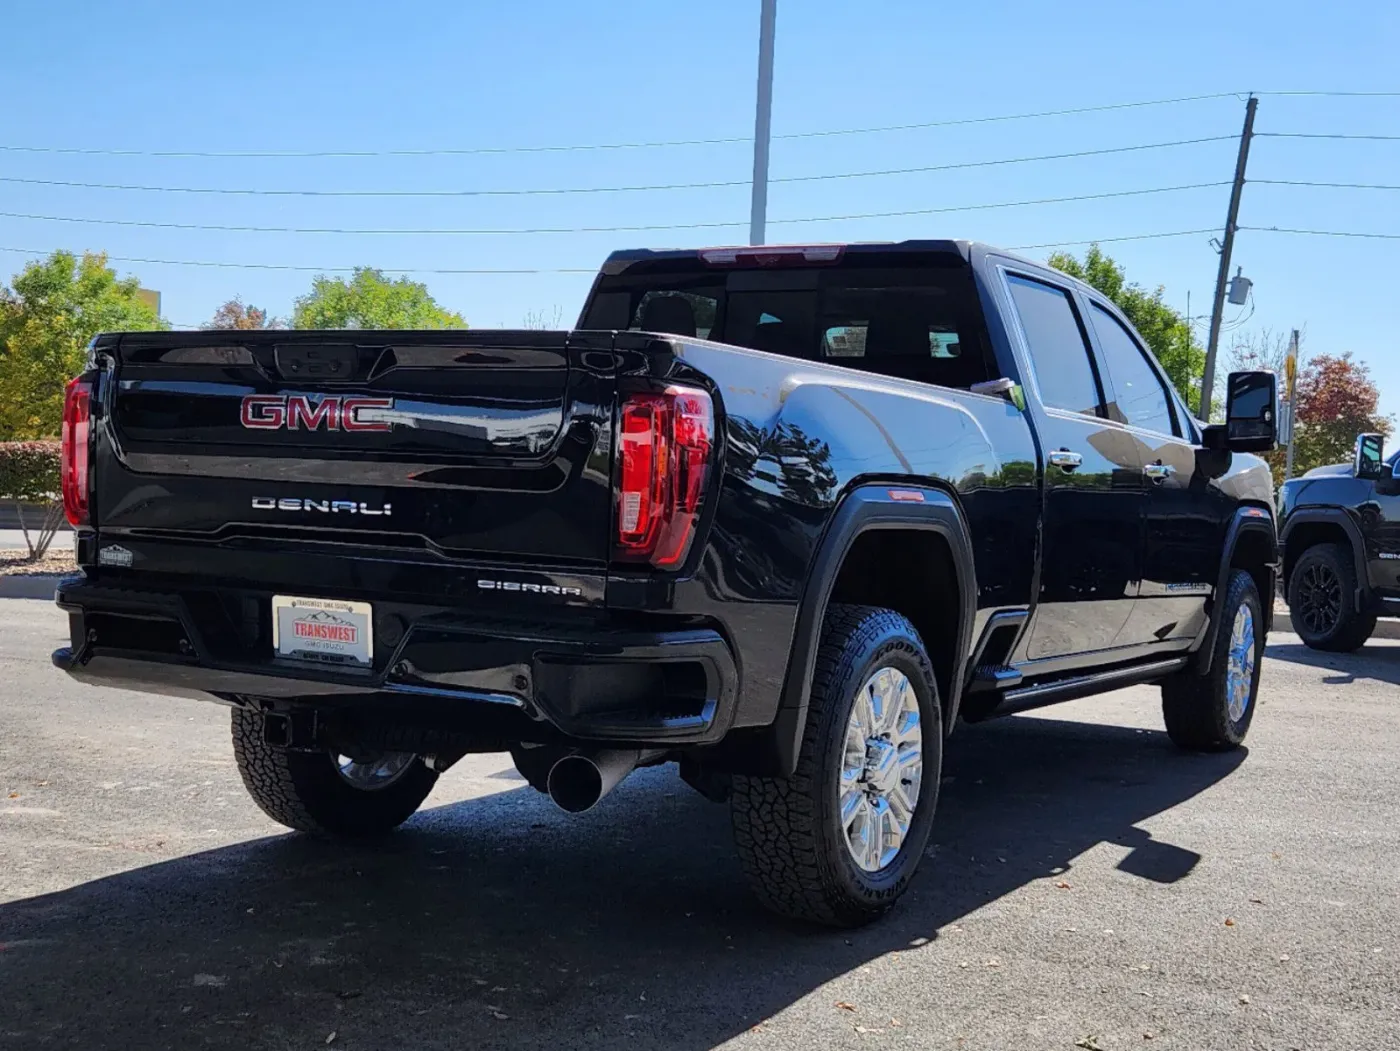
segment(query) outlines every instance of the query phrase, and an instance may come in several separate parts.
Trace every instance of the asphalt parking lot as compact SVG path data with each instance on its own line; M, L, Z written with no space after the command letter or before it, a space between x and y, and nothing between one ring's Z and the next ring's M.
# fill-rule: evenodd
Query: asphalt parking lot
M1379 1048L1400 1046L1400 689L1400 642L1378 641L1352 657L1315 655L1287 633L1273 636L1249 750L1223 756L1182 756L1160 733L1156 690L1139 688L961 730L951 739L934 845L911 894L889 918L855 934L810 930L769 918L747 896L730 848L726 810L701 800L668 771L644 771L588 816L567 818L522 783L504 757L475 758L449 771L420 815L380 849L335 847L281 831L247 800L233 764L224 709L73 685L48 664L65 623L46 601L0 600L0 1048L631 1048L1179 1048Z

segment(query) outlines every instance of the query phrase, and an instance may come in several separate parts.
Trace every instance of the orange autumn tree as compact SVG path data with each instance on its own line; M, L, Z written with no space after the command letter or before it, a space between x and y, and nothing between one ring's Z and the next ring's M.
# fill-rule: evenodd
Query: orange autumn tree
M1297 405L1295 417L1295 475L1321 465L1350 461L1356 435L1363 432L1391 433L1393 420L1379 412L1379 392L1367 365L1354 359L1349 351L1339 356L1322 354L1312 358L1300 371L1297 383Z

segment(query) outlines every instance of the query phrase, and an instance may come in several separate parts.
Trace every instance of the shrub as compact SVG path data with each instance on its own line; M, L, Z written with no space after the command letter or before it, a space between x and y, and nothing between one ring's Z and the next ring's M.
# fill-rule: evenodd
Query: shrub
M0 442L0 499L34 503L41 503L58 497L60 488L60 443L56 441L40 441Z
M45 555L63 520L62 502L59 498L60 482L60 442L41 441L0 442L0 499L15 502L30 561L36 561ZM31 522L26 520L23 510L24 503L47 503L35 532L31 536Z

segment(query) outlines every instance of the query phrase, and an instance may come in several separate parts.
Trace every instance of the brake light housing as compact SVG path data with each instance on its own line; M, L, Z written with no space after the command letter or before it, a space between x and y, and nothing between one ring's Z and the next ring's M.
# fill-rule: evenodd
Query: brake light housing
M74 527L88 525L90 518L90 428L93 385L92 380L80 376L70 381L66 387L61 432L61 457L60 470L61 490L66 518Z
M659 391L634 392L623 397L619 421L618 503L616 516L615 555L619 561L641 563L664 569L676 569L685 562L696 532L714 456L714 415L712 395L702 389L673 385Z
M845 244L817 244L813 245L775 245L720 247L700 250L699 255L704 264L711 267L762 267L816 265L827 265L839 262L845 250Z

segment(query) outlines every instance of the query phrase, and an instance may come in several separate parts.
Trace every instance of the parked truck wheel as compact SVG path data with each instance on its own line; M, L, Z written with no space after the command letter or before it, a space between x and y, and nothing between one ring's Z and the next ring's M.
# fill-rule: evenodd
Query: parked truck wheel
M1351 652L1361 647L1373 633L1377 620L1376 615L1363 613L1357 606L1357 580L1351 552L1341 544L1317 544L1307 549L1297 560L1290 578L1287 592L1293 629L1308 647L1324 651Z
M388 753L356 759L327 752L290 751L269 745L264 739L261 713L236 707L232 712L232 734L235 759L246 789L266 815L291 829L336 838L366 838L388 833L417 811L439 776L412 753Z
M730 809L736 844L745 874L762 903L783 915L836 926L855 926L871 920L889 908L906 891L928 842L939 790L943 732L938 690L922 640L907 618L889 609L834 604L827 613L815 664L806 724L797 769L791 777L735 776Z
M1190 667L1162 683L1163 710L1167 733L1174 743L1185 750L1212 752L1233 750L1244 741L1255 711L1265 639L1262 603L1254 578L1242 570L1234 570L1217 613L1220 625L1214 641L1210 671L1202 676Z

